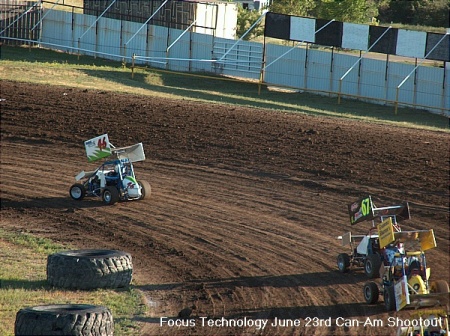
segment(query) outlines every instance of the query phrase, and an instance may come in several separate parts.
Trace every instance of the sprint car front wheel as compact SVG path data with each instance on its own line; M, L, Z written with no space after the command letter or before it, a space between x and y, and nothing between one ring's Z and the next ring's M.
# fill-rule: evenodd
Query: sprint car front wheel
M102 198L103 202L107 205L112 205L119 201L120 197L119 192L115 187L111 186L107 186L104 190L102 194Z
M392 311L396 309L396 305L395 292L394 285L389 285L391 286L385 286L384 291L384 299L385 307L387 311Z
M371 279L379 277L380 275L381 260L380 255L376 253L377 254L368 255L366 259L365 258L364 269L365 273L368 278Z
M379 292L378 285L374 282L372 281L365 284L363 290L364 296L366 303L370 304L374 304L378 302L379 296Z
M81 200L85 197L86 193L86 190L83 184L82 184L76 183L78 184L73 184L70 188L69 192L72 199L77 200Z
M350 258L348 254L346 253L342 253L338 255L337 260L337 265L340 272L345 273L349 271L350 263Z

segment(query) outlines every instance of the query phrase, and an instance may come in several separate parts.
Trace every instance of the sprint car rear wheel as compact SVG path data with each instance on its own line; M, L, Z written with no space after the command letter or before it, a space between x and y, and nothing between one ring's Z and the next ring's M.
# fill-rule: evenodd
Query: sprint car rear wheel
M72 199L77 200L81 200L85 197L86 193L86 190L83 184L82 184L76 183L78 184L73 184L70 188L69 192Z
M337 265L340 272L345 273L349 271L350 263L350 258L348 254L346 253L342 253L338 255L337 260Z
M46 305L23 308L18 311L16 315L15 326L15 335L90 335L109 336L114 334L114 326L112 314L108 308L102 306L98 306L83 304L57 304L53 305Z
M118 191L115 187L111 186L107 186L104 190L102 194L102 198L103 202L107 205L112 205L118 202L120 198L119 192Z
M368 255L366 259L365 258L364 269L366 275L369 279L378 278L380 275L381 260L380 255L376 253L377 254Z
M364 296L366 303L370 304L374 304L378 302L379 296L379 291L378 286L375 282L371 281L372 282L367 282L364 286L363 290Z
M395 293L394 286L394 285L390 285L392 286L385 286L383 296L384 296L384 300L385 306L387 311L392 311L396 309Z
M141 190L141 197L138 199L142 200L146 198L149 198L151 194L151 188L150 184L146 181L138 181L139 186L140 184Z

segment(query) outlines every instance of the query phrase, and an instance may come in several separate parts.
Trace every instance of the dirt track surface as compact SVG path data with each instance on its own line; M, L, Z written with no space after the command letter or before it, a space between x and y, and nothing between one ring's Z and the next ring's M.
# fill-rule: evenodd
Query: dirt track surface
M344 275L337 271L336 258L339 253L349 251L335 238L345 232L366 233L371 223L350 227L346 206L362 196L371 195L377 206L393 205L405 200L410 204L412 220L403 222L402 229L434 229L438 247L428 253L433 279L449 280L449 222L448 201L449 163L449 134L352 121L199 103L183 100L171 100L94 91L22 84L2 81L0 96L1 124L1 228L29 232L80 248L120 249L132 253L134 266L134 285L144 293L149 307L148 317L140 318L143 335L396 335L396 327L389 324L388 316L406 319L411 311L386 314L383 304L369 305L364 302L362 288L367 278L358 270ZM67 192L79 171L96 169L97 165L86 162L83 141L107 132L111 142L118 147L143 142L147 160L135 164L137 178L150 181L152 193L150 200L103 206L99 199L71 200ZM201 319L195 319L196 326L178 327L160 326L160 317L175 318L181 309L196 304L193 317L255 321L266 319L300 319L300 327L210 327L201 325ZM382 326L362 325L367 322L381 321Z

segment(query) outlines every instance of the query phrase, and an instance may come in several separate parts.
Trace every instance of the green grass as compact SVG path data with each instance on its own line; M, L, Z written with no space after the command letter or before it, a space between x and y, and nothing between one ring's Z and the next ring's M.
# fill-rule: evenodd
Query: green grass
M34 48L15 47L3 46L0 61L0 79L52 85L58 85L90 89L99 89L126 93L202 101L209 103L213 102L251 107L272 109L281 111L324 116L348 118L374 122L394 124L399 126L429 128L449 131L448 117L427 112L423 110L405 107L398 109L398 114L394 113L394 107L368 103L350 99L343 99L338 105L337 98L292 90L274 90L262 85L259 93L257 83L245 82L204 74L192 74L164 71L157 69L135 70L133 79L129 65L87 56L78 57L77 55Z
M14 336L14 326L16 313L22 308L30 306L49 304L90 304L106 306L111 310L115 325L115 335L135 335L138 327L137 323L133 321L133 317L145 315L145 309L140 292L132 288L124 290L73 291L50 288L46 281L46 261L48 255L63 250L70 249L47 239L20 232L11 232L0 229L0 255L2 259L2 266L0 270L0 336Z
M422 25L410 25L398 23L380 23L380 26L382 26L386 27L391 26L394 28L417 31L430 32L432 32L442 34L446 34L446 28L444 27L420 26Z

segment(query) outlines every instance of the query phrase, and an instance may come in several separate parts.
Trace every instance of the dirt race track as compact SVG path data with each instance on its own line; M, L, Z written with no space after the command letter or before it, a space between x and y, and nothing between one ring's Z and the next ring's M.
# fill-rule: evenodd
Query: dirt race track
M428 253L431 278L449 280L449 133L412 129L353 121L199 103L183 100L171 100L94 91L22 84L3 81L1 85L1 183L1 227L7 230L21 230L80 248L120 249L132 253L134 266L134 286L144 292L149 309L148 317L139 318L144 335L396 335L396 327L391 325L389 317L407 318L412 311L386 313L383 304L367 305L361 291L367 277L359 270L343 275L337 271L336 258L339 253L349 251L335 238L345 232L366 233L370 226L370 221L351 228L346 205L370 194L377 206L395 205L404 200L409 201L412 220L403 222L402 230L434 228L438 247ZM137 178L149 181L152 187L152 197L145 201L121 203L107 207L99 199L71 200L67 192L79 171L95 169L97 164L88 164L83 141L107 132L111 142L118 147L143 142L147 160L135 164ZM230 321L260 321L266 319L300 319L299 327L266 326L263 330L253 326L238 327L202 326L200 317ZM181 309L194 304L195 326L179 327L160 326L160 317L175 318Z

